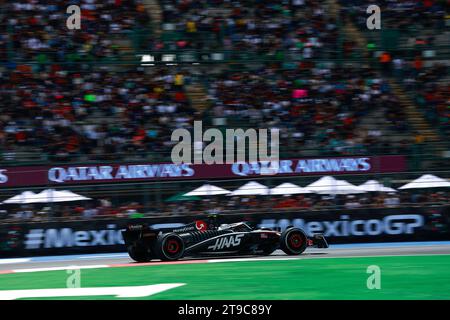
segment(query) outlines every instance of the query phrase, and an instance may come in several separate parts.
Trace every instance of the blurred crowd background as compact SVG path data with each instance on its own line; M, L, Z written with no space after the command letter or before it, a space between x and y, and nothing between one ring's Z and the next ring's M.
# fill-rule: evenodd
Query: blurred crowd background
M113 204L111 198L105 198L74 204L31 204L11 206L0 211L0 218L3 223L63 221L127 218L133 219L146 217L159 216L199 215L210 214L269 213L278 212L281 217L283 212L293 211L298 212L315 212L319 215L321 210L335 210L339 214L351 214L353 209L373 209L411 207L427 207L448 205L450 201L449 193L444 191L436 191L434 192L411 192L367 194L361 195L296 195L274 196L212 196L194 200L172 201L164 202L159 204L155 203L145 206L139 202L132 201Z
M280 128L281 157L402 154L407 156L409 172L439 171L444 178L449 176L450 91L449 82L449 2L445 0L376 1L382 12L382 30L368 30L366 8L373 1L343 0L254 0L236 1L214 0L87 0L70 1L81 7L81 30L70 30L65 27L67 3L39 0L0 1L0 166L5 167L19 165L111 162L128 160L149 162L170 161L170 152L175 143L170 141L171 132L177 128L192 129L194 120L202 120L206 128ZM314 210L326 207L342 208L399 206L403 204L448 203L448 191L330 197L326 196L250 197L185 201L170 203L162 201L127 200L129 186L116 189L118 201L111 201L111 190L86 206L57 205L36 207L20 206L1 210L3 219L27 219L39 221L43 216L92 218L104 215L127 216L163 212L170 214L207 211L266 210L273 209ZM0 189L0 197L5 198L22 190ZM168 195L180 193L180 186L163 192Z

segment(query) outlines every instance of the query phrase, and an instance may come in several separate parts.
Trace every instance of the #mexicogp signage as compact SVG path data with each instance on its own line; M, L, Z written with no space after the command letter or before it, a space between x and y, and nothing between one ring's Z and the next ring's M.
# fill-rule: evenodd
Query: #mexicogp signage
M310 235L317 233L323 233L330 244L349 243L405 241L433 241L450 239L449 206L437 206L426 208L411 207L399 208L377 208L342 210L332 210L289 212L270 212L246 214L224 214L219 217L221 223L231 223L241 221L245 221L253 226L261 227L286 229L290 225L300 228ZM74 254L112 252L126 252L121 232L129 223L145 223L156 229L171 230L175 228L182 228L186 224L196 220L204 220L208 225L208 219L204 216L188 216L151 217L134 220L130 219L94 220L21 224L0 224L0 255L6 257L63 254Z
M49 185L86 184L168 180L186 180L247 177L255 177L264 175L273 176L333 175L363 173L400 172L406 170L406 160L404 155L396 156L378 156L372 157L368 156L350 157L291 159L280 160L276 169L268 162L224 164L199 164L147 163L100 164L94 165L35 166L0 167L0 187L11 187Z

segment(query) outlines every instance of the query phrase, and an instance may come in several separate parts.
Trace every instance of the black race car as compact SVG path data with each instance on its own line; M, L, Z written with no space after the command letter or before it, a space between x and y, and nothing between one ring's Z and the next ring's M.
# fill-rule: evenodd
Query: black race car
M238 255L269 255L276 250L280 249L289 255L299 255L308 247L328 248L328 243L322 234L316 234L309 237L301 229L290 227L283 231L264 228L253 228L244 222L217 225L199 220L168 232L155 229L143 224L130 224L122 233L130 257L137 262L147 262L153 259L160 259L166 261L171 261L186 257Z

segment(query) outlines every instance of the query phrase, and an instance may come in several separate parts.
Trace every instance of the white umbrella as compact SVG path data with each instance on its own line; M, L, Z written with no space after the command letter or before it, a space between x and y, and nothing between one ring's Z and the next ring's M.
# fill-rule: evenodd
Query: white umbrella
M287 195L298 194L313 193L307 189L291 183L283 183L272 189L270 191L271 196L272 195Z
M359 186L359 188L365 191L370 192L396 192L398 191L392 188L386 187L382 184L376 180L369 180Z
M248 195L268 195L270 192L269 188L257 182L253 181L251 181L230 193L229 196Z
M225 189L212 185L208 184L206 184L194 190L183 195L184 196L205 196L227 194L231 193L231 192Z
M12 197L1 203L4 204L23 204L34 203L32 202L36 194L33 192L29 191L25 191L20 194Z
M67 190L60 191L52 189L47 189L39 193L34 196L31 203L45 203L62 202L81 201L88 200L92 199L77 194Z
M446 179L441 178L434 175L429 174L425 174L409 183L398 188L401 189L412 189L433 188L450 187L450 182Z
M77 201L92 200L92 198L86 197L75 193L69 190L62 190L60 194L61 199L64 199L64 201Z
M341 194L347 194L364 193L365 191L354 185L344 180L338 180L330 176L325 176L305 187L305 189L309 190L318 194L334 194L332 195Z

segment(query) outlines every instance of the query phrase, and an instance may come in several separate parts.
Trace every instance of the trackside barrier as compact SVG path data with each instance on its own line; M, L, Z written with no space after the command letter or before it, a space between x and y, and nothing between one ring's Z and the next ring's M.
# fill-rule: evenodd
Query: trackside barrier
M331 210L315 212L275 212L260 214L230 214L219 216L219 223L229 223L243 220L254 226L284 229L291 225L304 229L308 234L317 233L323 233L330 244L348 243L450 240L450 206L438 206L425 208L421 207L359 209L345 210ZM168 229L178 227L195 220L201 220L208 221L206 216L191 216L152 217L130 220L132 219L101 220L41 223L13 224L0 224L0 257L16 257L50 255L124 252L123 240L120 231L129 223L138 222L147 223L156 228Z

